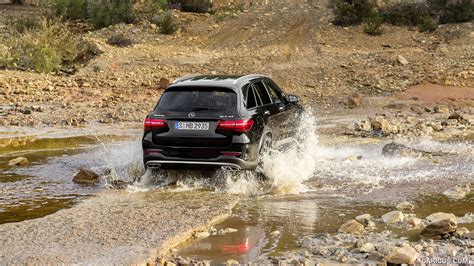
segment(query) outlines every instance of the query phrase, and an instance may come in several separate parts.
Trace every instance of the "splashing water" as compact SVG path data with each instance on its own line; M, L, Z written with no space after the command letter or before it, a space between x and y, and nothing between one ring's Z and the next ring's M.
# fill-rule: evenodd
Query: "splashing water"
M435 161L425 158L385 157L381 155L382 146L392 140L376 139L362 143L357 143L357 139L329 145L320 145L316 131L316 120L310 109L306 109L299 117L294 118L298 123L295 128L295 136L274 143L272 151L262 158L263 167L257 171L238 171L218 170L214 172L172 170L144 171L141 159L141 150L139 142L129 143L120 148L105 149L104 159L112 169L111 174L113 180L119 179L131 184L127 190L132 191L140 191L152 189L163 189L177 191L182 191L196 189L205 189L234 194L259 195L266 194L295 194L307 192L315 187L306 181L316 181L331 186L331 180L337 180L336 184L357 185L362 185L374 188L390 183L413 181L433 180L457 174L461 174L467 178L473 178L472 169L473 160L472 153L472 144L466 143L443 143L421 138L414 141L400 140L396 141L406 145L432 151L441 150L449 153L453 153L452 157Z
M302 183L312 177L317 166L317 150L318 138L316 134L316 120L310 109L306 109L301 115L296 131L295 137L283 140L279 143L275 143L275 148L267 155L263 159L263 173L268 179L269 184L273 193L278 194L288 194L301 193L307 191L307 187Z

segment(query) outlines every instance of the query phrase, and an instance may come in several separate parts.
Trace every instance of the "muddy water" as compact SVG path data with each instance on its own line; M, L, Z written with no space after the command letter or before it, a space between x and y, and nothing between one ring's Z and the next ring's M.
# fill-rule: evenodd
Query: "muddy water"
M27 141L22 141L18 143L17 138L11 138L15 141L8 140L14 145L4 146L0 155L0 224L4 223L15 222L36 218L51 214L61 209L68 208L79 202L82 198L104 189L104 182L97 186L83 186L72 183L72 178L79 167L87 167L103 171L107 156L131 144L127 141L135 137L131 135L112 136L108 135L94 136L54 137L31 138ZM28 158L30 164L23 167L8 167L8 160L21 156ZM103 149L102 140L106 141L108 151Z
M347 117L326 119L317 124L313 116L308 112L301 118L302 124L297 128L299 138L276 143L273 153L264 159L264 166L260 174L253 172L226 172L166 171L149 172L141 177L141 182L128 186L124 195L158 195L162 193L179 194L179 198L190 198L188 206L194 206L192 198L195 192L212 191L211 195L227 198L231 194L238 194L242 201L233 209L233 215L215 228L234 228L239 231L221 236L213 236L200 241L193 240L183 244L177 254L185 257L216 262L237 258L240 262L252 262L265 255L273 255L296 248L303 237L320 233L335 232L344 221L367 212L377 217L393 209L397 203L406 200L416 203L414 213L421 218L438 211L452 212L460 217L474 212L473 196L457 201L448 200L438 193L455 184L463 184L474 179L474 163L472 139L458 139L454 141L437 141L429 138L403 139L395 140L409 146L430 151L442 151L448 154L440 158L386 158L381 155L382 147L391 140L381 139L361 139L315 134L324 130L332 133L334 125L348 123ZM142 174L139 132L122 136L76 137L45 139L2 150L0 157L0 223L9 223L41 217L72 206L87 197L106 189L105 181L96 186L86 187L72 183L71 178L79 166L86 166L106 176L131 182ZM31 161L30 165L23 167L6 167L8 160L18 156L25 156ZM379 231L388 229L414 240L419 232L386 227L381 223L377 223ZM469 223L463 226L474 229L473 224Z

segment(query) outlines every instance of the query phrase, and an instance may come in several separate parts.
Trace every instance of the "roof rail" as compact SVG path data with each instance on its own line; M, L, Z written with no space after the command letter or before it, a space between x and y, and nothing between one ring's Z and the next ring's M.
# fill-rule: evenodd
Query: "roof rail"
M256 78L261 77L265 77L264 75L258 74L250 74L243 76L233 81L234 86L237 82L238 82L245 79Z
M189 80L189 79L202 75L200 74L189 74L191 75L187 75L183 77L179 78L172 82L172 84L174 84L185 81L185 80Z

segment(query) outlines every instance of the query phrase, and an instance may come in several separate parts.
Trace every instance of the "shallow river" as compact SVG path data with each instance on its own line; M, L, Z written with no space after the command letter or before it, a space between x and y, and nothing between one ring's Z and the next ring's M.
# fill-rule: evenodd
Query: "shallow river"
M181 245L174 254L189 258L218 262L236 258L241 262L253 262L263 255L272 255L297 248L299 242L303 237L325 232L334 233L344 221L365 213L379 216L393 209L397 203L408 200L414 203L417 217L424 217L431 213L439 211L451 212L458 216L471 217L474 207L472 196L455 202L437 194L452 185L473 181L473 140L445 142L424 138L396 140L401 143L424 150L447 152L445 156L433 158L386 158L381 155L382 147L390 141L383 139L360 139L330 136L316 133L332 125L336 119L317 121L307 113L298 129L300 138L276 144L274 152L264 160L264 168L259 172L235 172L161 171L144 174L141 168L140 130L128 130L100 133L81 133L69 135L45 134L36 136L24 144L15 144L2 148L0 155L0 224L15 222L42 217L72 206L97 192L109 189L108 182L114 179L120 179L133 184L123 188L129 193L161 193L194 191L199 190L211 191L225 197L229 194L241 194L241 202L234 208L232 217L217 225L215 229L234 228L237 232L213 236L200 240L193 239ZM72 175L82 166L90 168L102 174L104 178L100 184L95 186L83 186L72 183ZM9 159L24 155L31 162L27 167L7 167ZM412 230L406 237L415 240L419 232ZM463 225L474 230L473 222ZM379 231L387 228L379 227Z

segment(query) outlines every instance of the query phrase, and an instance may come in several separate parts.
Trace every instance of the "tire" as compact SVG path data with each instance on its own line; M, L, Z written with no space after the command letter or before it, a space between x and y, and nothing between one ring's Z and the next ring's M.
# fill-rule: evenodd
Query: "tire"
M272 144L272 137L270 133L266 133L263 137L261 143L259 151L259 155L262 156L267 154L271 152Z

